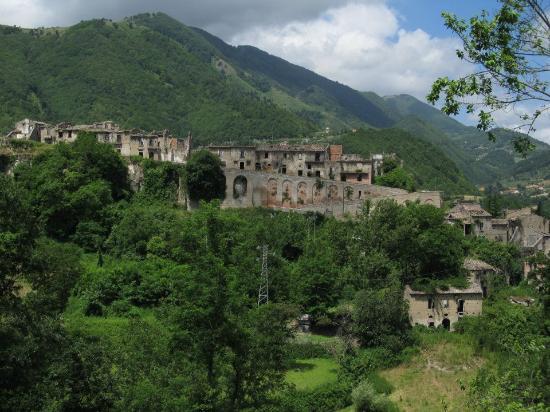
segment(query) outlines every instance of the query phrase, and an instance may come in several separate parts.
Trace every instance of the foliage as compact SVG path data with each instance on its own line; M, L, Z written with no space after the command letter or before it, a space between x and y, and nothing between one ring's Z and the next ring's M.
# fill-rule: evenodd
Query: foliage
M383 186L385 186L404 189L408 191L414 191L415 187L414 180L411 174L407 173L403 168L396 168L380 176L376 177L376 184Z
M81 244L93 250L99 248L109 229L109 219L107 206L118 200L125 198L128 194L127 170L119 155L108 145L98 143L94 135L80 134L74 144L60 144L35 158L32 163L22 164L15 172L16 180L28 190L34 210L45 230L46 234L60 240L65 240L74 236Z
M463 49L457 51L457 55L460 59L480 66L479 71L458 79L439 78L433 85L428 100L432 103L437 102L444 94L444 103L442 109L448 115L457 115L461 107L465 107L468 113L473 113L477 104L467 98L481 97L481 106L490 111L480 110L478 114L478 129L487 130L494 124L493 113L498 110L513 107L518 103L534 101L540 105L532 113L520 114L521 120L525 122L529 132L534 131L534 123L549 107L550 96L547 90L548 84L545 74L548 70L544 62L549 56L547 37L550 30L550 22L544 2L535 0L500 0L501 6L492 16L485 10L478 16L474 16L467 22L450 13L443 13L446 27L454 31L463 42ZM524 154L534 147L527 138L518 137L514 142L517 152Z
M207 150L202 151L194 152L188 160L186 167L186 184L190 198L195 201L203 200L207 202L216 199L224 199L226 187L225 176L222 167L221 160Z
M403 299L402 289L394 286L377 291L367 290L358 292L355 301L355 310L353 316L354 324L353 333L358 339L361 345L368 347L383 347L396 352L404 348L411 341L410 334L410 326L408 316L408 308Z
M399 409L388 400L383 394L377 393L372 384L369 380L365 380L353 389L352 396L355 410L359 412L391 412L396 411Z

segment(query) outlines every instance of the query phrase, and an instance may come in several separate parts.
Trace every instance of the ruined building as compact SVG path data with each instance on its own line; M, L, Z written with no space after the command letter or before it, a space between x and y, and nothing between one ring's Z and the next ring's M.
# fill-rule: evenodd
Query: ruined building
M404 297L409 306L409 317L411 324L432 327L440 326L452 331L454 323L464 316L478 316L482 313L483 298L489 295L499 273L494 267L480 260L468 258L464 262L464 268L468 274L468 286L464 288L449 287L448 289L437 289L432 292L413 290L408 284L405 288Z
M224 168L227 191L222 207L266 207L284 210L311 211L335 216L356 215L362 210L364 202L368 200L374 203L382 199L392 199L400 203L415 201L441 207L441 192L420 192L410 193L405 190L374 185L372 180L381 173L385 157L394 155L375 155L367 160L356 154L344 154L342 145L306 144L292 145L282 143L278 144L246 145L211 145L203 148L220 157ZM123 156L138 156L149 159L179 163L185 163L192 149L191 135L182 140L173 136L166 131L146 133L136 129L124 129L109 121L85 125L75 125L66 122L56 125L25 119L16 124L8 138L32 140L50 144L75 141L80 133L87 132L96 134L98 141L110 144ZM143 175L139 164L130 163L129 172L134 187L139 188ZM190 202L189 207L196 206Z
M107 121L86 125L74 125L70 123L62 123L55 125L28 119L24 119L16 124L14 129L8 134L8 138L32 140L48 144L64 142L74 142L79 134L84 132L96 134L98 141L110 144L123 156L138 156L150 159L184 164L190 153L192 141L191 136L183 139L172 136L167 130L147 133L137 129L123 129L111 121Z

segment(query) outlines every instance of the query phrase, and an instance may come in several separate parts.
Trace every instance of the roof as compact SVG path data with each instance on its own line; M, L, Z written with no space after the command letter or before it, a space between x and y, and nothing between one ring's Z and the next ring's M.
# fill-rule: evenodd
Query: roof
M475 217L491 217L492 215L481 207L480 203L459 203L452 208L449 212L447 216L450 219L465 219Z
M529 216L533 214L531 207L524 207L526 208L518 209L514 209L506 210L505 214L506 218L510 220L514 220L522 217Z
M264 144L256 146L256 150L265 151L304 151L323 152L328 149L328 145L316 144L308 144L294 145L290 145L286 143L282 143L278 144L274 144L268 145Z
M405 286L405 293L411 295L435 295L433 294L442 295L465 294L478 294L482 295L483 293L480 284L472 280L471 279L470 284L467 288L462 289L458 288L450 287L446 290L441 289L437 288L435 293L414 290L408 285Z
M492 225L508 225L509 223L508 219L492 219L491 221Z
M464 269L471 271L489 270L496 271L494 267L487 263L481 260L472 258L466 258L463 265Z

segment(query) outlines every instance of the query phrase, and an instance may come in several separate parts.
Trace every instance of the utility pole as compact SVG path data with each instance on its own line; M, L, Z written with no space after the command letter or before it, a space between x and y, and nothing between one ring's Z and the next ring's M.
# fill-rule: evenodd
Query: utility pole
M265 243L262 247L262 266L260 280L260 285L258 295L258 307L263 304L269 303L269 287L268 264L268 247Z

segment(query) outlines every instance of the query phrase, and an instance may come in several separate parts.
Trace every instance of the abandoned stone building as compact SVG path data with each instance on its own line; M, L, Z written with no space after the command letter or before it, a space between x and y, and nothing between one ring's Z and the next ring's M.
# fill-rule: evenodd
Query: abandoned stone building
M342 145L307 144L293 145L283 143L252 146L211 145L204 148L219 156L223 163L226 180L226 196L221 207L266 207L284 210L310 211L334 216L357 215L362 209L365 201L369 200L375 203L382 199L392 199L402 204L408 201L417 201L437 207L442 207L441 193L432 191L410 193L405 190L373 185L373 178L382 172L384 158L395 155L375 155L367 160L356 154L344 154ZM108 121L86 125L74 125L66 122L56 125L25 119L17 123L8 138L33 140L49 144L64 142L74 142L81 132L95 133L99 142L110 144L123 156L138 156L154 160L185 163L192 149L192 136L182 139L171 136L167 131L146 133L136 129L123 129L113 122ZM138 163L129 162L129 173L133 186L139 190L144 175ZM186 195L181 195L182 201L191 208L197 205L185 200Z
M16 124L14 129L8 134L9 138L31 140L49 144L64 142L74 142L79 133L87 132L96 134L98 141L110 144L123 156L138 156L155 160L179 163L185 163L190 153L192 141L190 134L187 138L178 138L173 136L166 130L147 133L137 129L123 129L111 121L107 121L86 125L74 125L70 123L62 123L54 125L28 119L24 119Z
M348 182L372 184L373 178L381 169L382 159L378 156L374 159L364 159L356 154L344 154L342 145L303 144L299 145L290 145L286 143L277 144L250 146L211 145L205 148L219 156L225 168L295 176L311 177Z
M493 217L477 203L462 202L455 205L447 214L448 223L461 225L465 235L481 236L491 240L514 244L518 246L525 258L539 252L550 255L550 220L538 215L529 207L511 210L506 210L504 218L498 219ZM524 266L524 276L527 277L533 268L525 259Z
M445 290L439 288L434 292L428 292L413 290L408 284L405 288L404 296L409 306L409 318L412 325L423 325L429 327L442 327L448 330L453 330L456 322L464 316L476 316L482 313L483 298L489 295L498 273L496 269L490 265L477 259L467 258L464 263L464 268L468 273L468 287L463 289L451 287Z
M410 192L405 190L363 183L333 180L315 177L285 175L258 171L251 171L236 169L225 169L226 185L226 195L222 207L265 207L284 210L294 210L302 212L316 212L337 217L346 215L354 216L361 212L364 204L368 200L375 203L383 199L394 199L398 204L403 204L408 201L431 205L440 208L442 204L441 193L432 191Z

